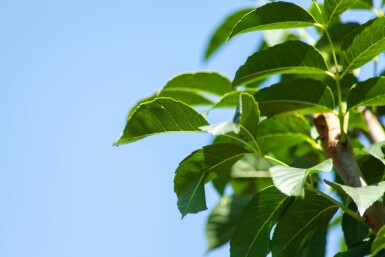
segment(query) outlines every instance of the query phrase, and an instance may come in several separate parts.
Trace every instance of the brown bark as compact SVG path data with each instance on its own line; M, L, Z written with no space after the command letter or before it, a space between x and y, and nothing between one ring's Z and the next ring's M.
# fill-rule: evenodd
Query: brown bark
M362 107L360 110L362 111L366 125L368 129L368 133L370 140L374 143L378 142L385 141L385 133L383 128L377 117L377 116L374 115L370 109L366 107Z
M367 184L364 179L354 155L352 146L349 139L349 137L345 143L339 143L340 129L339 119L332 113L325 114L318 114L313 116L313 120L319 134L322 145L326 156L333 159L333 164L336 171L340 176L346 185L353 187L359 187L366 186ZM385 224L385 207L381 204L376 203L369 208L364 214L365 222L376 234L380 228Z

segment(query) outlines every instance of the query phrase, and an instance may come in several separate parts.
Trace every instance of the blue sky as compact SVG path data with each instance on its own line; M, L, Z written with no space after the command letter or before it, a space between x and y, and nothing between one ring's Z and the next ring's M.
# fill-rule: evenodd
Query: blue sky
M160 88L175 74L199 70L216 70L232 78L237 68L255 48L258 34L234 38L224 50L207 64L202 62L203 52L209 35L226 14L237 8L248 6L252 2L227 0L169 1L50 1L2 0L0 4L0 124L1 128L0 189L0 256L15 257L106 257L115 256L153 257L157 256L178 257L203 256L205 250L204 227L208 212L188 216L181 221L173 191L173 174L180 160L210 141L206 136L190 134L171 134L148 138L133 144L116 148L111 145L122 132L128 110L135 102ZM208 206L212 206L219 199L208 186ZM210 256L227 256L227 248L214 252Z
M184 135L165 135L149 138L131 145L116 148L111 145L119 136L124 127L126 114L137 100L150 94L161 87L175 74L202 69L220 71L231 78L236 69L252 51L255 45L255 40L234 40L226 51L207 64L201 62L208 35L228 12L236 8L250 4L242 1L113 1L48 1L2 0L0 4L0 83L1 87L0 102L1 149L0 168L0 256L15 257L37 257L124 256L147 257L160 256L177 257L202 256L205 250L204 225L208 212L187 217L182 221L176 205L176 197L173 191L173 174L180 160L210 141L206 136L190 134ZM217 196L210 192L209 199L210 207L217 200ZM226 249L210 255L222 257Z

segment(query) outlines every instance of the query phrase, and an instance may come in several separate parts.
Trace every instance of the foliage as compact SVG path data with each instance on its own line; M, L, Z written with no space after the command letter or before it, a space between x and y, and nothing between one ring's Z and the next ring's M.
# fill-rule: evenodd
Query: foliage
M381 229L377 235L366 226L364 215L367 209L384 198L385 186L385 142L370 142L370 130L361 111L369 109L374 115L384 115L385 97L385 78L377 73L385 50L385 18L382 11L385 1L373 3L369 0L326 0L321 4L314 1L302 6L289 2L272 2L235 11L226 18L213 34L204 57L208 61L227 41L244 33L263 33L265 40L259 49L240 66L232 80L214 72L183 73L173 78L157 93L138 102L130 112L122 135L115 145L129 143L155 134L173 132L191 132L208 133L214 136L212 143L193 152L180 163L175 172L174 189L178 199L178 207L182 216L206 210L205 183L212 183L222 198L210 213L206 232L210 251L230 242L230 257L267 256L270 252L273 257L296 256L325 256L327 230L331 226L341 224L346 247L334 256L383 256L385 228ZM323 181L321 173L333 171L333 160L326 157L317 138L311 116L320 113L335 113L340 122L340 143L352 142L356 159L365 178L371 185L360 187L345 186L338 177L336 181ZM209 112L217 108L232 108L235 114L224 122L211 124L206 119ZM340 15L358 10L367 12L371 19L364 21L343 21ZM284 30L281 34L283 41L275 45L269 45L268 34L277 29ZM360 68L368 63L374 64L373 77L365 78L360 74Z

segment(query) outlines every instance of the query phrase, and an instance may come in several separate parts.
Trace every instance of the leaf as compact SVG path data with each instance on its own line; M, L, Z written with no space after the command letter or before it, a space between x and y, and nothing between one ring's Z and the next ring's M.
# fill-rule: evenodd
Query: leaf
M385 101L385 77L381 77L379 78L372 78L365 81L357 83L356 85L352 87L349 93L347 100L347 110L351 109L358 106L379 106L384 105Z
M385 155L384 151L385 147L385 142L380 142L372 144L370 147L369 147L363 150L368 153L374 157L379 160L385 165Z
M349 34L343 41L341 47L341 59L345 72L353 70L360 67L366 63L370 61L385 50L385 17L380 17L369 21L361 25Z
M328 19L327 23L331 23L329 22L344 12L355 4L357 0L325 0L324 3L324 8L326 15Z
M253 8L247 8L245 9L239 10L235 12L230 15L218 26L216 30L212 35L209 41L207 48L206 47L205 58L206 60L210 58L227 40L232 30L242 17L253 10Z
M245 136L251 139L254 139L256 132L257 127L259 120L259 113L258 104L255 100L254 97L249 94L245 93L241 93L239 97L239 103L236 110L233 120L231 121L222 122L217 124L205 126L200 127L201 130L210 133L214 135L221 135L232 132Z
M363 223L358 221L346 213L344 213L342 219L342 223L341 223L346 245L350 248L367 238L368 238L369 234L369 228ZM349 209L353 210L355 213L357 210L357 206L353 203L349 204Z
M285 2L273 2L260 7L249 13L244 16L236 25L231 33L229 37L230 38L238 34L258 30L284 29L291 28L297 28L311 26L316 22L312 16L304 9L296 4Z
M239 124L241 129L240 134L250 139L255 139L257 128L259 121L260 111L257 103L252 95L243 92L240 96L239 107L237 107L237 111L234 117L234 122Z
M235 108L237 105L239 101L240 94L243 93L247 93L252 95L258 91L259 90L251 88L247 88L243 91L232 91L225 94L224 94L218 102L212 106L212 109L219 108Z
M262 120L258 126L258 130L256 139L262 153L266 154L278 151L284 148L289 148L299 144L305 141L311 144L315 144L314 140L310 137L310 127L309 123L303 116L292 114L279 114L281 115L276 115L263 120Z
M339 52L341 44L343 40L346 36L347 35L359 26L359 24L357 23L350 22L348 23L337 23L332 25L328 30L331 40L333 43L333 47L335 51ZM332 51L332 48L330 44L327 36L325 32L320 39L317 42L315 46L318 49L326 50L330 52Z
M316 234L314 236L312 242L309 242L309 245L302 250L300 255L297 257L310 257L308 256L315 257L325 257L326 251L326 243L328 228L326 227L325 229L321 230Z
M156 98L154 100L140 104L127 120L126 126L120 139L113 144L115 145L119 145L132 142L151 135L168 132L200 132L198 128L208 124L202 115L199 114L189 106L179 101L168 98Z
M271 244L272 256L277 257L286 257L299 256L313 240L316 235L327 229L328 223L339 208L333 203L324 197L308 192L304 200L298 198L283 215L279 220L275 229L274 232Z
M359 243L348 249L348 251L338 253L333 257L360 257L365 256L370 252L370 248L372 243L371 241L363 241Z
M374 240L371 248L371 252L370 256L372 257L376 255L378 253L385 248L385 226L384 226L378 231L377 235Z
M279 113L295 111L298 111L304 114L319 112L331 112L334 108L334 98L330 88L320 81L309 79L294 79L296 80L287 81L275 84L270 87L262 89L253 96L258 103L262 115L270 116Z
M381 182L377 184L361 187L351 187L333 182L328 181L324 180L327 184L337 191L345 193L351 197L356 204L359 212L362 217L366 210L374 203L384 195L385 189L385 181Z
M299 196L303 198L305 195L305 186L306 178L310 175L321 171L325 172L329 172L333 166L332 159L329 159L317 165L307 169L303 169L279 165L270 168L269 170L273 179L274 185L283 193L289 196Z
M184 159L178 166L174 180L174 190L178 197L178 207L182 215L182 219L187 213L196 213L207 209L205 198L204 184L214 177L226 172L237 161L248 153L244 148L232 143L220 143L206 146L201 149L194 152Z
M224 196L219 202L212 210L209 216L206 227L206 236L208 243L208 251L217 248L221 246L230 240L235 230L238 221L247 205L251 201L251 196L239 196L236 195L232 196Z
M257 193L246 208L239 221L233 236L230 242L230 249L231 257L236 257L240 256L245 257L265 257L270 251L270 231L282 214L292 201L292 199L282 194L274 187L269 187Z
M288 41L255 53L248 58L245 64L240 67L237 71L233 82L233 86L238 86L256 81L275 74L325 74L327 67L325 62L322 56L314 47L300 41Z
M214 104L213 101L206 97L206 93L217 96L221 96L232 90L230 81L225 77L218 73L200 72L196 73L182 73L172 78L164 87L154 94L139 101L135 105L130 111L129 116L135 111L140 104L153 100L156 98L163 97L171 98L175 100L181 101L191 106L210 106Z
M374 184L382 181L384 176L385 167L383 162L385 161L385 160L382 161L375 157L362 150L354 149L354 153L358 164L366 182L369 184Z

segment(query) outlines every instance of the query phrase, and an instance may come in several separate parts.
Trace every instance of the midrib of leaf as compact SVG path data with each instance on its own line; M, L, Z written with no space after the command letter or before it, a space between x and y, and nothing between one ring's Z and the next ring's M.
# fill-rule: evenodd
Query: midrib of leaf
M313 106L319 107L323 109L332 110L328 107L323 105L321 105L314 103L314 104L311 102L306 102L295 100L268 100L266 101L260 101L259 104L262 105L266 103L283 102L291 103L295 103L304 104L310 106L310 107Z
M249 75L241 77L240 79L244 80L245 78L254 77L255 75L262 74L266 74L272 72L277 72L283 70L292 70L301 69L302 71L305 70L310 70L319 71L316 73L320 73L323 72L327 75L326 71L319 68L314 67L302 66L285 66L287 67L276 68L272 68L257 72L255 72Z
M384 41L385 41L385 36L384 38L378 41L370 47L366 49L355 58L351 61L350 61L349 65L345 68L344 72L341 74L340 78L341 78L346 75L346 74L349 70L350 67L354 64L357 59L358 59L368 51L369 51L374 47L380 43Z
M333 18L334 18L334 14L335 14L338 8L342 3L344 1L340 1L336 6L335 10L334 8L333 10L328 21L328 25Z
M370 102L379 98L385 98L385 94L381 95L379 95L369 99L369 100L364 101L354 105L353 106L349 108L349 110L355 107L360 105L364 105L368 102Z
M280 252L279 252L277 256L281 256L280 255L293 240L294 239L310 224L317 218L326 211L332 208L339 208L339 206L335 205L333 205L326 208L322 211L318 213L319 214L315 216L308 222L289 240L284 247L283 246Z
M276 208L273 211L268 218L268 220L267 218L263 224L262 224L261 228L253 239L253 240L249 247L245 256L246 257L248 256L251 250L251 249L260 233L261 233L262 230L270 220L275 213L287 198L286 196L282 201L280 201Z
M258 155L261 152L259 146L259 144L258 144L256 139L248 129L246 128L241 124L240 123L240 128L243 128L244 131L247 132L247 133L252 140L255 145L256 145L257 149L256 148ZM250 146L253 150L254 148ZM246 143L247 145L247 142Z
M214 165L209 168L204 170L203 173L200 178L196 186L195 187L193 192L190 198L186 207L183 212L183 214L186 214L187 212L187 210L191 202L194 197L199 186L202 182L202 181L206 174L215 168L221 165L234 158L240 157L241 156L251 154L249 153L240 153L242 154L238 154L224 160Z

